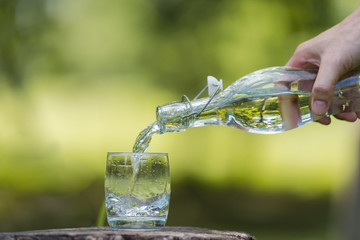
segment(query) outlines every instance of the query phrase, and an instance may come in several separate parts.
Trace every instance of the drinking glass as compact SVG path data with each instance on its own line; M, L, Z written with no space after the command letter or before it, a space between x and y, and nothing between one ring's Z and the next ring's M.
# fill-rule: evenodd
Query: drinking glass
M170 178L168 157L167 153L144 153L122 152L108 152L107 157L105 180L105 201L107 217L108 222L111 228L121 230L121 229L136 230L159 230L165 226L168 214L170 197Z

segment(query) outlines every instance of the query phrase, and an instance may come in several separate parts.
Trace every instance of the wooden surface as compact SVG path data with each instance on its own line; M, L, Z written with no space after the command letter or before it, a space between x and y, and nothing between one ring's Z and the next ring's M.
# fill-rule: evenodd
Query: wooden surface
M160 231L116 231L109 228L85 228L63 229L55 229L34 231L18 232L10 232L0 233L0 240L48 240L52 239L67 240L76 240L80 239L89 240L104 240L108 239L115 240L131 240L135 239L144 240L208 240L221 240L223 239L230 240L234 239L239 240L255 240L255 238L243 232L210 230L201 228L183 227L166 227Z

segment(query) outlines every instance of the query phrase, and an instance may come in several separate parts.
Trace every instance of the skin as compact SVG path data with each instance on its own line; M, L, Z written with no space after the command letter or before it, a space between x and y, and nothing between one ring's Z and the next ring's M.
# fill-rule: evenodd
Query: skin
M334 86L342 77L360 71L360 7L354 12L338 24L307 41L302 43L298 46L286 65L295 68L317 70L318 74L312 90L312 113L324 117L317 121L326 125L331 123L330 117L324 116L328 110L332 100ZM348 113L342 113L335 116L336 118L352 122L356 121L357 118L360 118L360 113L350 112Z

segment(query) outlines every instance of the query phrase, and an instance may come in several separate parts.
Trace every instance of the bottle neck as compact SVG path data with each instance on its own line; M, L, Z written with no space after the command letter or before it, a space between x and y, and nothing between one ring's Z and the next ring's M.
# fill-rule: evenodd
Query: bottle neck
M173 102L157 107L156 114L157 118L157 122L159 126L161 134L167 132L178 132L185 131L187 128L197 126L196 122L201 119L197 115L207 103L209 98L203 98L190 102L192 103L180 101Z

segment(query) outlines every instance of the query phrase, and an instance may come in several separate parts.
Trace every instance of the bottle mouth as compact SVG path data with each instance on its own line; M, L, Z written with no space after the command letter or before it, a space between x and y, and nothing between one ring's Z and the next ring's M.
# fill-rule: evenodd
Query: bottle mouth
M191 112L190 107L189 109L188 104L180 101L176 101L178 102L173 102L162 105L157 107L156 110L156 118L159 128L161 134L167 132L176 132L180 131L183 127L188 125L188 118L183 118L186 116Z
M157 121L161 123L165 123L170 122L177 121L190 113L190 110L186 103L179 101L175 101L177 102L173 102L162 105L157 107L156 111Z
M163 113L161 105L160 107L159 105L156 109L156 120L158 124L160 133L161 134L165 133L165 125L161 122L163 122L162 117Z

